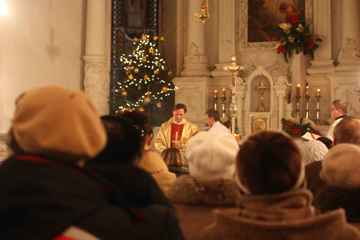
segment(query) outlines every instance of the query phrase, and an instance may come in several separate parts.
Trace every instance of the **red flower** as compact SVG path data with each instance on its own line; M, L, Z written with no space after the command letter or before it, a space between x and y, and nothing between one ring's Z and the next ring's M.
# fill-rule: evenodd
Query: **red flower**
M287 21L293 25L297 25L298 24L300 19L298 15L296 14L289 14L287 17Z
M279 45L277 48L277 52L278 54L283 53L285 52L285 48L284 45Z
M301 136L302 130L303 129L297 128L293 128L291 131L292 136Z
M311 38L309 39L308 40L306 44L306 48L309 49L314 49L315 47L315 43L313 39Z

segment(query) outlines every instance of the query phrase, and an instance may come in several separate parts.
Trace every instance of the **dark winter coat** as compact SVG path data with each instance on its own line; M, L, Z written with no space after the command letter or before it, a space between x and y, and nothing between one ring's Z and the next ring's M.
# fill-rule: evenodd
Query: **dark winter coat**
M66 165L54 163L45 159L45 163L19 160L18 156L7 159L0 167L0 227L1 239L22 240L50 240L71 226L76 226L87 231L100 239L143 239L181 239L181 234L173 209L157 205L153 205L143 209L121 208L109 203L108 196L111 189L101 184L96 180L83 173L80 169ZM122 199L118 193L116 199Z

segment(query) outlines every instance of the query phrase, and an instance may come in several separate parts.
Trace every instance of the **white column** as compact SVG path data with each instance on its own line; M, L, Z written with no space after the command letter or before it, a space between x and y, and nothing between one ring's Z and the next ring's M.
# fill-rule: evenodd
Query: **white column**
M331 10L331 0L317 0L313 2L314 11L314 33L320 36L323 40L321 43L320 48L315 51L315 58L312 62L312 65L309 71L312 72L316 71L318 73L319 71L324 72L329 72L333 70L332 49L332 33Z
M193 15L200 12L202 0L188 0L188 22L187 45L187 51L185 59L184 70L182 73L182 76L209 76L208 65L208 60L205 53L205 28L204 23L202 23Z
M216 64L216 69L212 73L213 76L226 76L231 75L231 73L224 71L224 66L229 64L231 61L231 57L236 56L235 45L235 0L218 0L218 8L219 14L218 19L218 36L219 40L218 45L218 64Z
M85 64L84 68L85 76L84 82L85 92L94 104L100 114L107 114L109 110L108 98L109 100L109 76L106 64L106 0L87 0L86 19L86 29L85 52L84 60Z
M360 17L359 13L360 9L360 1L356 0L347 0L342 2L342 38L341 49L339 57L339 61L340 65L360 65L360 59L359 55L360 53L359 49L360 43Z

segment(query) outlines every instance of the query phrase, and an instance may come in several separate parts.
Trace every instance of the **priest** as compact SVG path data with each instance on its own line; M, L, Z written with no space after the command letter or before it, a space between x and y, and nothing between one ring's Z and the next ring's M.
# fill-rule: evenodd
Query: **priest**
M173 117L169 119L169 120L162 124L155 139L154 145L157 151L162 152L166 149L171 148L176 148L182 151L186 143L192 136L198 132L198 127L192 123L186 120L184 117L187 111L186 105L181 103L177 103L172 111Z

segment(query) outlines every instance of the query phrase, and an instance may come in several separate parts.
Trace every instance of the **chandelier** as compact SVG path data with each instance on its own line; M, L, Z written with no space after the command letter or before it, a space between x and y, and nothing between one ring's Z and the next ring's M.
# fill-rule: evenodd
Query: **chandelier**
M194 14L194 15L200 22L204 24L210 17L209 12L209 7L208 0L203 0L201 4L200 10L199 12Z

